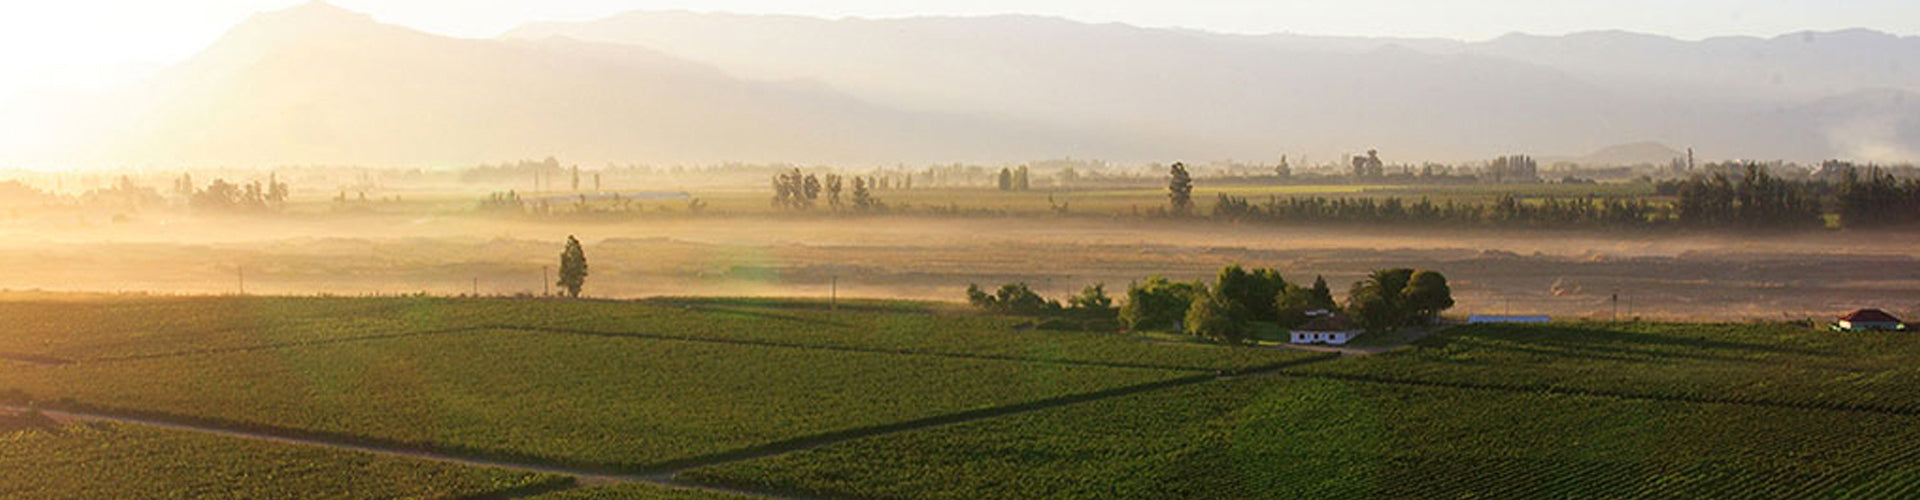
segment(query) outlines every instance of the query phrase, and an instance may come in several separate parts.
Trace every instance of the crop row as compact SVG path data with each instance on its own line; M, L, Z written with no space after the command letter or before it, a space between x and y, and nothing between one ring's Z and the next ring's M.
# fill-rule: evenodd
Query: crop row
M752 461L716 465L683 473L690 480L821 495L875 498L1026 498L1621 497L1771 498L1911 491L1920 479L1920 468L1912 464L1920 419L1901 416L1368 384L1323 380L1261 378L1195 385L996 419L859 440Z
M1920 356L1920 338L1890 333L1837 333L1783 325L1740 325L1626 324L1618 325L1478 325L1458 327L1387 355L1300 367L1296 372L1349 378L1445 385L1626 395L1681 401L1754 403L1796 407L1920 414L1920 393L1910 389L1920 383L1920 366L1910 361Z

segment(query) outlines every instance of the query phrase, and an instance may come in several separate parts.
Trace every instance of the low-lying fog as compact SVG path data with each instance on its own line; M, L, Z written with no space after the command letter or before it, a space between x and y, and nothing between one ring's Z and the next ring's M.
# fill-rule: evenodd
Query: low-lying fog
M1451 278L1458 303L1455 314L1512 312L1607 317L1618 292L1621 316L1715 319L1819 317L1867 305L1905 312L1920 309L1920 268L1914 260L1919 236L1852 233L1753 238L1409 229L1368 231L1340 229L1091 219L739 218L659 218L627 221L499 220L467 215L447 217L357 216L233 218L154 215L125 220L17 220L0 228L0 287L13 290L233 293L244 276L247 294L541 293L542 266L554 266L567 234L585 241L591 272L585 291L591 296L720 295L825 296L836 277L841 296L959 300L967 283L1028 282L1045 292L1062 295L1100 281L1117 297L1129 281L1158 273L1179 279L1204 278L1226 263L1277 267L1291 280L1310 281L1321 273L1340 290L1371 268L1399 266L1439 269Z

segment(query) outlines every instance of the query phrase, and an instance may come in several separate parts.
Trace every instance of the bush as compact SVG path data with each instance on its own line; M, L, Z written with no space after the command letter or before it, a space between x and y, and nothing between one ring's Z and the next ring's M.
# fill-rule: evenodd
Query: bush
M1196 295L1204 294L1205 286L1194 282L1173 282L1161 276L1154 276L1145 281L1132 284L1127 293L1127 301L1120 309L1120 320L1132 329L1174 328L1183 320Z

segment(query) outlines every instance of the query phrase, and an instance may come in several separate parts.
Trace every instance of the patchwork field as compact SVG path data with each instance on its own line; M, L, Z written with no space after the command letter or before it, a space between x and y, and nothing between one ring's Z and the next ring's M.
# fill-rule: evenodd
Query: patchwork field
M1920 393L1912 389L1920 384L1920 339L1905 333L1837 333L1801 325L1767 324L1617 324L1597 323L1538 326L1496 325L1461 326L1417 342L1411 347L1383 355L1299 367L1296 373L1358 379L1527 390L1577 391L1654 398L1753 403L1920 414Z
M467 497L511 490L560 499L706 499L747 493L860 498L1706 497L1711 498L1901 497L1920 492L1920 400L1912 397L1920 338L1899 334L1841 334L1782 324L1559 323L1541 326L1457 326L1381 355L1337 358L1317 353L1141 340L1124 334L1034 330L1031 318L988 315L928 302L852 300L829 306L804 300L677 298L625 301L445 298L179 298L53 296L0 302L14 326L0 332L0 400L107 416L139 417L222 434L103 424L1 434L0 462L44 460L42 476L1 473L0 497L194 497L223 486L245 497ZM518 467L533 473L450 465L431 457ZM125 484L102 484L102 474L126 477ZM298 437L298 445L258 438Z
M1147 393L1014 416L872 438L751 461L722 464L685 473L689 478L806 494L858 498L1512 498L1763 498L1872 496L1893 497L1920 494L1920 466L1913 465L1920 421L1910 417L1525 393L1274 378L1249 378Z
M25 370L5 383L37 400L67 400L93 408L156 413L255 427L311 432L413 446L574 464L635 468L802 437L1163 380L1184 375L1174 371L1051 364L508 331L476 331L455 334L304 347L71 365Z
M0 432L0 497L25 499L192 498L300 499L319 498L460 498L518 491L535 491L572 482L565 476L520 473L319 448L128 425L78 424L53 429Z

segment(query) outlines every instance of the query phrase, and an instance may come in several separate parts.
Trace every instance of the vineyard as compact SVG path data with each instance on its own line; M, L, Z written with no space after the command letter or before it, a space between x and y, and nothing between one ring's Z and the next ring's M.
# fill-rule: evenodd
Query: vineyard
M436 498L471 497L500 492L536 490L572 481L562 476L516 473L310 447L279 444L191 432L163 430L137 426L86 424L57 429L0 433L0 497L54 499L145 498L207 498L294 499L317 498Z
M609 486L599 486L567 490L530 497L533 500L747 500L755 497L740 495L694 490L662 487L643 484L624 484Z
M1920 493L1920 466L1913 465L1920 429L1910 417L1818 411L1326 381L1265 378L1235 380L1143 394L1004 418L866 439L752 461L723 464L685 473L693 479L808 494L873 498L1170 498L1490 497L1494 498L1637 497L1769 498L1849 495L1900 496Z
M1113 334L1078 332L1020 332L1032 320L934 310L924 303L864 302L847 305L849 314L829 311L826 304L776 300L664 299L639 302L416 298L224 298L0 302L0 317L10 318L14 329L0 338L0 354L58 361L112 360L436 334L490 326L636 336L642 338L728 341L790 346L1140 366L1188 370L1246 370L1302 359L1300 353L1195 347L1175 348L1155 344L1117 341Z
M1920 383L1920 366L1912 363L1920 354L1920 342L1908 335L1887 333L1837 333L1800 326L1771 324L1678 325L1674 324L1572 324L1545 326L1484 325L1462 326L1387 355L1300 367L1297 374L1352 379L1466 387L1567 391L1691 401L1757 403L1793 407L1846 409L1920 415L1920 393L1911 389Z
M174 415L268 429L285 429L414 446L559 462L632 468L806 436L1162 380L1183 375L1173 371L1014 362L511 331L472 331L435 336L58 366L24 371L4 382L39 401L67 400L87 407Z
M39 465L0 472L0 498L197 497L211 490L263 498L316 496L465 497L513 493L553 499L719 499L738 493L865 498L1711 497L1904 496L1920 494L1920 400L1913 394L1920 343L1902 334L1842 334L1783 325L1584 324L1459 326L1381 355L1339 358L1309 352L1148 341L1121 334L1041 330L1028 319L915 302L681 298L640 301L578 301L430 298L110 298L0 302L12 327L0 333L0 403L167 422L223 434L97 423L53 429L0 430L0 462ZM421 460L432 455L490 467L508 464L523 472Z

